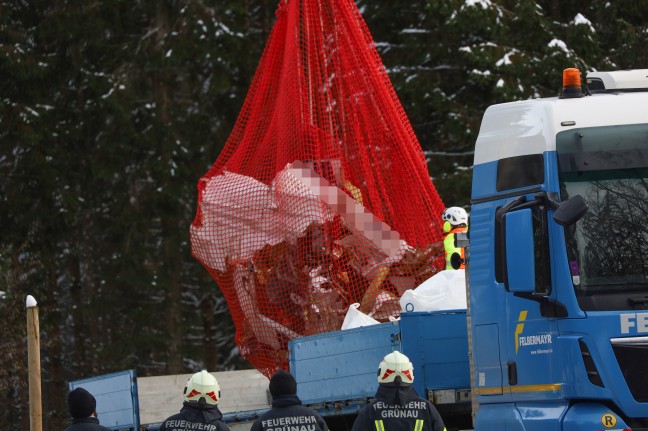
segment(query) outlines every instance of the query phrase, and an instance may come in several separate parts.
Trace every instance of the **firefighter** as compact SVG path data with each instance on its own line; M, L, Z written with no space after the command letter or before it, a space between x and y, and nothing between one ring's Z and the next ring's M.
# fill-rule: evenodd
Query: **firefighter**
M220 388L216 378L205 370L203 370L192 375L185 385L183 396L184 399L183 406L179 413L168 418L162 423L159 429L161 431L184 431L200 429L210 431L229 431L229 428L222 419L222 414L217 405L220 399Z
M412 386L414 379L413 366L408 357L398 351L394 351L383 358L379 365L378 372L378 380L379 386L374 400L362 409L355 420L352 431L445 431L445 426L439 414L433 404L427 400L420 397Z
M81 387L77 387L68 394L68 406L70 414L73 420L72 423L65 431L110 431L110 429L99 424L99 420L96 411L96 398L85 389Z
M444 241L444 245L446 261L446 270L459 269L465 269L465 260L463 247L457 247L457 233L466 232L468 229L468 214L462 207L449 207L443 211L442 218L444 222L443 229L446 234Z
M308 407L301 405L301 401L296 394L297 390L297 385L293 376L289 373L280 369L270 378L269 389L272 396L272 409L267 412L257 419L251 427L251 431L286 431L297 430L320 431L328 431L327 425L323 418L315 411Z

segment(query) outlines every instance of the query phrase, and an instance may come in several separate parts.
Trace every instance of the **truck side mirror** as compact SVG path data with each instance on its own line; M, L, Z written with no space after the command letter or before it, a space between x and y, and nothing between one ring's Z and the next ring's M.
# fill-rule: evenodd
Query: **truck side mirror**
M569 226L575 223L582 218L588 209L588 206L584 199L580 195L576 195L560 203L553 216L554 220L559 224L563 226Z
M531 210L529 208L511 212L506 214L505 228L506 238L506 282L508 291L517 292L535 293L535 262L533 226L533 222Z

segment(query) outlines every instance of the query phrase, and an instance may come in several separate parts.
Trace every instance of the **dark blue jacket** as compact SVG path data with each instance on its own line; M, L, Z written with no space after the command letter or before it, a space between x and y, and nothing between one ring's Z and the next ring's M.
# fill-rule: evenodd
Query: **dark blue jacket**
M99 420L95 417L89 417L82 419L74 419L71 425L64 430L67 431L110 431L110 429L103 426L99 424Z
M168 418L161 424L160 431L192 431L196 430L207 431L229 431L229 427L223 422L221 413L217 406L199 406L185 402L183 407L179 413ZM194 424L203 424L201 427Z
M362 409L353 424L352 431L445 431L445 426L438 412L432 403L426 399L420 398L414 388L410 386L401 386L397 387L381 384L376 394L376 399Z
M314 410L301 405L300 399L295 395L283 395L273 399L272 405L272 409L264 414L254 422L250 431L289 431L293 430L308 431L328 431L328 426L322 417Z

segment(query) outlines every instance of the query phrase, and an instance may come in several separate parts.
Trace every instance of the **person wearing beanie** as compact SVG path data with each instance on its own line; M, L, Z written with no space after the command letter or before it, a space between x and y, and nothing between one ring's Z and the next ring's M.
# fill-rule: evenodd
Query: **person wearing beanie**
M432 403L428 400L420 397L412 385L414 378L413 366L408 357L398 351L394 351L383 358L378 369L378 380L379 386L374 400L360 411L352 427L352 431L380 430L397 431L446 431L442 418Z
M100 425L96 413L96 401L93 395L89 393L86 389L79 387L71 391L68 395L68 406L69 412L73 420L71 425L64 431L109 431L109 429Z
M280 370L271 377L269 384L269 389L272 396L272 408L256 420L249 431L288 431L299 428L310 431L328 431L328 426L322 417L314 410L303 405L297 395L297 385L293 376L290 373Z
M192 375L188 380L185 385L183 393L183 406L179 413L171 416L162 423L159 429L161 431L186 431L195 430L220 431L229 431L229 428L223 420L223 416L217 405L221 398L220 387L216 378L205 370L203 370Z

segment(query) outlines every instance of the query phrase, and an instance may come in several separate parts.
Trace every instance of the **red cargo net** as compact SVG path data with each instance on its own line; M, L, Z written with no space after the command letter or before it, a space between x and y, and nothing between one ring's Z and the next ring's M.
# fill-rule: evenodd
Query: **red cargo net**
M216 280L228 304L236 327L235 340L242 356L268 377L278 368L288 369L288 341L296 337L339 330L351 304L359 303L359 309L380 322L400 314L399 297L444 267L441 216L443 205L431 181L419 143L392 86L365 23L353 0L290 0L279 3L276 22L234 128L219 158L198 183L198 212L191 228L192 252Z

